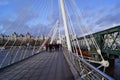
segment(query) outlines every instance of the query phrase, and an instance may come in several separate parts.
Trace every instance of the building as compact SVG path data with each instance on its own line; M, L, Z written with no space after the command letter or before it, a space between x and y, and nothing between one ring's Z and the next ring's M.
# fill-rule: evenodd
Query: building
M19 35L15 32L11 35L0 34L0 41L7 40L12 40L10 41L18 40L22 41L23 39L23 41L30 40L36 40L40 41L46 39L48 39L48 37L46 37L43 35L37 37L31 36L31 35L28 31L25 35L21 34Z

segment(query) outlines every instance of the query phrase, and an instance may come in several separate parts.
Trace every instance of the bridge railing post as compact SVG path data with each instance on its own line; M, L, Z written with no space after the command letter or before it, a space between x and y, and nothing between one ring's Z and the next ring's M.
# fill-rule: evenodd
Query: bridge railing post
M73 53L68 51L67 49L63 49L64 55L67 61L70 66L71 67L72 67L71 71L72 71L74 76L76 76L75 78L78 78L79 75L79 79L86 80L96 80L94 79L99 80L114 80L114 79L103 72L101 71L97 68L96 68L92 65L83 59L81 58L77 55ZM75 75L74 74L75 71Z

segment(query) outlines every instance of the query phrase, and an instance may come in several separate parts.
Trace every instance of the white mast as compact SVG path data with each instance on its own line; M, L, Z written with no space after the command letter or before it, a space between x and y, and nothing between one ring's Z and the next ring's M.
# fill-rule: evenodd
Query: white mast
M62 13L62 16L64 24L65 34L67 42L67 46L69 51L72 51L71 46L69 34L68 29L67 17L66 16L65 7L64 0L60 0L60 5Z
M53 33L50 44L52 44L56 34L58 30L59 25L59 21L57 19L56 23L55 28L53 31Z

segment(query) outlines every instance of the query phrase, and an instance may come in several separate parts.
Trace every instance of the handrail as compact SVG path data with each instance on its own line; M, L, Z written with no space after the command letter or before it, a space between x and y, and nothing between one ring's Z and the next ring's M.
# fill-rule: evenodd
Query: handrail
M65 51L64 54L69 61L74 67L76 71L77 71L79 75L82 80L114 80L114 79L105 73L101 71L97 68L92 65L86 61L85 60L85 59L80 58L80 57L73 53L68 51L69 50L62 50Z
M38 51L38 48L34 50L34 52L32 52L33 51L33 47L30 48L30 47L26 49L24 46L20 48L20 50L18 51L19 48L19 46L18 47L15 46L15 47L13 47L14 49L11 49L11 52L8 53L9 49L5 49L0 52L0 57L1 59L0 59L0 69L1 69L5 67L12 65L12 64L16 63L28 58L34 55L40 53L41 51L37 52ZM17 51L18 51L18 52Z

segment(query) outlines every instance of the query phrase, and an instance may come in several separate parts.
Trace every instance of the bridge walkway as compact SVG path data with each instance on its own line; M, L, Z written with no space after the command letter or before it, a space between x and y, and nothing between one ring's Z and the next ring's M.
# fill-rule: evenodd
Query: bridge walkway
M48 52L44 51L46 52L41 52L40 54L34 55L34 56L20 62L12 65L1 70L0 71L0 80L74 80L74 78L70 70L69 66L66 61L65 59L62 51Z

